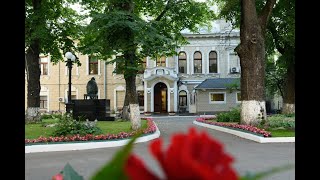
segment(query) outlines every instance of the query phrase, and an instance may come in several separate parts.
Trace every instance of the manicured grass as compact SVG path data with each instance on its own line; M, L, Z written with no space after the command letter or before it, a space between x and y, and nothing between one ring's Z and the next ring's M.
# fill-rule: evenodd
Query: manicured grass
M25 125L25 138L28 139L33 139L37 138L41 136L46 137L50 137L50 136L53 132L54 131L54 127L43 127L42 124L38 123L39 124L29 124Z
M25 138L28 139L35 139L40 137L41 136L46 137L50 137L53 132L55 128L56 127L45 127L41 124L50 124L54 123L58 121L57 119L45 119L47 120L43 120L43 123L33 124L26 124L25 127ZM131 127L131 122L129 121L98 121L97 125L103 132L103 134L117 134L121 132L128 132L126 133L132 132ZM147 121L142 119L141 124L142 129L143 129L147 128Z
M134 131L132 130L131 129L131 122L129 121L98 121L97 125L104 133L105 134L107 133L112 134L116 134L122 132L126 132L128 133ZM143 129L147 128L147 121L145 120L141 120L141 128Z
M267 130L267 131L271 132L272 137L295 137L295 131L289 130L283 130L285 129L277 130L269 130L271 129Z

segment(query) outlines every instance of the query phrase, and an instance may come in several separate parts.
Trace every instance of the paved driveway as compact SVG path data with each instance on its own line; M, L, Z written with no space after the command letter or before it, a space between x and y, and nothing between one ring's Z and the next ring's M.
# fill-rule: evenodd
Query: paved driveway
M225 146L226 151L230 153L236 160L234 164L235 169L242 175L248 171L255 172L266 170L270 168L288 164L295 164L295 143L272 143L262 144L245 139L240 138L233 135L202 127L191 124L195 117L188 117L171 116L167 117L154 117L154 120L157 124L161 132L161 136L164 140L165 145L167 145L170 137L173 133L182 132L187 132L189 127L193 126L200 130L206 131L213 137L221 141ZM82 175L87 179L99 168L106 162L110 160L116 151L122 147L113 147L111 148L107 148L77 151L55 152L49 152L25 154L25 180L49 180L52 176L60 171L64 166L68 162ZM144 160L150 169L162 177L162 173L157 163L150 154L147 147L150 142L136 144L133 151ZM269 176L266 180L295 180L295 169L285 171Z

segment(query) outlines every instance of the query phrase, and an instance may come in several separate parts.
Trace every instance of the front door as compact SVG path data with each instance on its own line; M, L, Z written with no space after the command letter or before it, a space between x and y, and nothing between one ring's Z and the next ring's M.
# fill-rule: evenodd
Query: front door
M154 112L157 113L166 113L167 111L167 86L163 83L159 82L161 83L157 83L154 87Z

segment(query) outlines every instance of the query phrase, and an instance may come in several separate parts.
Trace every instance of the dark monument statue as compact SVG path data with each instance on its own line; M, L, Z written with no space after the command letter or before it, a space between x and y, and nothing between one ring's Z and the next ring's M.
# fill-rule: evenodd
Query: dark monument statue
M97 84L94 77L92 77L91 80L89 80L86 87L87 91L87 96L91 97L89 98L91 99L95 99L97 98L98 88Z
M97 120L102 121L114 121L114 117L110 115L109 110L110 112L110 100L108 99L98 99L98 87L94 77L92 77L88 82L86 87L87 93L88 94L84 94L84 99L77 99L73 100L74 105L73 112L73 118L79 120L80 118L81 117L87 119L91 121Z

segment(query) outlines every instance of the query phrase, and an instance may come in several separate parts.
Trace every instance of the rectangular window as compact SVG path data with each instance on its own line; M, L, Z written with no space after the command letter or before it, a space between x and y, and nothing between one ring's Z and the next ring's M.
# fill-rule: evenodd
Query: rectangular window
M225 101L226 97L224 96L227 94L223 93L209 93L210 103L223 103L227 102Z
M48 75L48 56L44 56L40 57L40 63L41 75Z
M47 96L40 96L40 109L47 109Z
M157 58L157 66L167 67L166 66L166 57L162 56L161 58Z
M99 74L98 73L98 58L93 56L92 58L90 55L89 60L89 75Z

